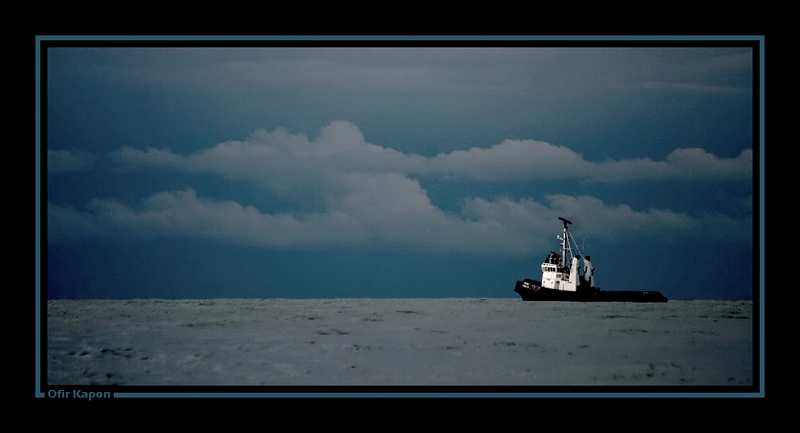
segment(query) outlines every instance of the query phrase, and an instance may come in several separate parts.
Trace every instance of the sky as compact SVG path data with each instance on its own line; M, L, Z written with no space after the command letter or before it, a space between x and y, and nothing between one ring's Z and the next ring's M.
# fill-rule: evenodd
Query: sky
M549 251L559 249L560 216L573 222L571 232L595 265L595 282L603 290L658 290L671 299L752 299L754 284L754 157L759 151L754 130L754 69L759 66L752 47L577 46L439 47L219 47L84 47L67 45L47 48L42 72L46 103L40 156L44 171L42 221L45 244L45 281L48 298L278 298L519 297L513 290L516 280L541 278L540 264Z

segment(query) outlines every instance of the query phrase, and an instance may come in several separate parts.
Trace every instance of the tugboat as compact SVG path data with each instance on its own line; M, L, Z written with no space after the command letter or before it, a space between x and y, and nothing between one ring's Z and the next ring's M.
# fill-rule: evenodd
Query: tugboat
M524 301L567 301L590 302L667 302L668 298L657 291L604 291L594 286L594 269L590 256L583 256L574 239L570 234L568 227L572 222L559 216L563 224L563 233L557 237L561 242L561 252L550 251L541 266L542 272L542 281L527 279L516 282L514 291L518 293ZM573 249L580 253L574 256ZM582 260L583 267L579 266Z

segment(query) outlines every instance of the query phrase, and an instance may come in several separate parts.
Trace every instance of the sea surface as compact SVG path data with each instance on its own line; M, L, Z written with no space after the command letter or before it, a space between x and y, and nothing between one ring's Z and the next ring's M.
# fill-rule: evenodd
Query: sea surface
M754 313L751 301L675 301L653 304L609 303L527 302L516 299L473 298L439 299L213 299L51 300L47 302L46 352L47 385L173 386L178 385L255 385L265 387L276 385L426 385L569 386L573 385L670 386L704 386L749 387L754 381Z

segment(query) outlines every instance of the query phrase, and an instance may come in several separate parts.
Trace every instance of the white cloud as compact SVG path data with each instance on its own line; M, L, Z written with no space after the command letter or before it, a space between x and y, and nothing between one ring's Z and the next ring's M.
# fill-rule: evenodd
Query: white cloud
M120 162L124 162L129 164L145 166L169 166L182 169L187 171L191 171L192 167L183 156L172 153L168 148L161 149L149 148L144 152L129 147L125 147L117 151L113 152L109 155L111 159Z
M570 177L579 177L591 168L591 164L582 159L580 155L565 147L557 146L544 142L532 140L507 140L489 148L472 148L467 151L458 150L445 154L440 154L429 160L425 166L423 174L451 175L482 180L522 179L554 179Z
M470 200L464 208L465 215L479 221L497 221L508 227L513 227L516 233L530 232L541 233L553 233L554 222L559 217L564 217L579 225L581 232L600 238L614 238L627 232L655 232L659 231L669 233L683 232L697 227L697 222L688 215L665 210L651 209L644 211L637 211L625 205L614 206L603 203L600 199L590 196L547 195L545 204L535 202L531 199L523 199L516 202L506 198L499 198L493 201L479 198Z
M673 179L689 179L701 181L725 181L735 179L752 179L753 163L752 149L745 149L735 158L724 159L698 148L690 149L677 149L671 152L664 161L654 161L647 158L615 161L611 160L597 164L592 164L589 180L601 182L614 183L637 179L652 179L656 180Z
M296 215L263 213L251 206L244 206L232 201L214 201L201 198L192 190L158 193L146 199L135 209L116 200L93 200L81 211L48 203L48 238L53 241L81 238L169 238L188 237L271 248L368 247L387 249L412 249L445 252L508 254L536 253L551 246L558 215L570 218L581 225L581 231L597 238L614 238L627 234L659 234L664 237L695 235L702 229L713 237L726 238L745 229L750 219L708 216L698 220L684 214L663 210L636 211L626 206L608 206L595 197L548 196L546 205L526 198L515 202L505 197L491 200L476 198L466 202L461 214L448 214L431 205L424 193L414 181L389 177L369 178L371 188L358 188L356 192L347 194L323 213ZM582 220L572 215L592 215ZM397 193L385 196L386 191Z
M635 179L668 179L680 178L713 181L752 177L752 150L744 150L737 158L723 159L701 149L676 149L662 162L646 158L592 162L568 148L534 140L507 140L488 148L474 148L428 157L403 153L366 142L359 129L347 121L336 121L323 128L318 138L312 141L302 134L291 134L282 127L271 133L260 128L245 141L229 141L184 157L163 149L148 148L145 152L126 147L111 154L111 158L119 162L144 165L164 165L187 171L203 171L256 182L263 187L280 192L286 185L311 182L317 184L338 173L394 173L469 178L479 180L506 180L580 178L601 182L620 182Z
M425 190L410 174L470 178L480 180L554 178L581 175L593 180L608 181L642 177L726 177L751 175L752 153L746 150L736 159L721 159L700 149L679 149L669 155L665 161L637 160L590 162L568 148L532 140L508 140L489 148L458 151L426 158L367 143L359 130L349 122L337 121L324 128L315 140L280 129L270 132L258 130L244 141L225 142L187 156L151 148L145 151L124 148L109 155L116 162L136 165L169 167L189 172L205 172L251 183L290 198L310 190L324 197L325 208L322 212L302 214L269 214L233 201L216 201L198 197L194 190L163 192L151 196L135 208L115 200L94 199L82 211L48 204L49 239L66 239L79 233L89 236L191 237L269 247L363 246L381 248L421 248L427 250L509 254L538 252L549 246L558 216L576 220L583 215L592 215L581 222L581 231L611 238L628 233L657 233L670 236L717 225L713 216L700 220L685 214L656 209L636 210L624 205L610 206L591 196L548 195L544 204L527 198L516 201L502 197L491 200L477 197L466 200L460 213L448 213L433 205ZM723 220L715 233L721 236L729 229L740 229L747 220Z
M737 158L729 159L721 159L716 156L698 148L693 148L689 149L676 149L667 156L667 162L674 168L676 175L686 178L700 179L704 177L716 177L726 179L741 176L752 177L753 163L753 155L751 149L743 150Z
M286 214L267 215L250 206L244 206L232 201L215 201L199 198L193 190L158 193L146 199L135 209L117 200L96 199L87 204L85 212L48 202L48 239L53 240L67 240L81 237L98 238L127 237L155 238L188 236L211 240L272 247L341 244L353 243L365 237L360 227L347 216L339 212L299 217Z

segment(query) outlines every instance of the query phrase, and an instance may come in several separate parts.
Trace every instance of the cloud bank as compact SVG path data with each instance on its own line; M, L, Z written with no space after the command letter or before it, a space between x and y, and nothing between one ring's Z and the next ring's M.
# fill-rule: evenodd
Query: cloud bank
M111 160L128 166L163 167L190 173L211 173L236 182L249 182L266 191L291 199L302 192L313 191L324 198L324 212L269 214L233 201L214 201L198 196L194 189L158 192L134 207L114 199L94 199L81 210L52 203L48 204L48 235L50 240L117 237L193 237L274 248L362 247L423 249L431 251L515 254L541 251L553 235L553 222L558 216L593 215L582 231L613 238L624 231L680 233L715 224L714 218L696 218L667 210L652 209L636 211L626 206L610 206L591 196L548 195L544 204L528 198L516 201L503 197L489 199L476 197L466 199L460 213L448 213L435 206L414 176L436 176L447 179L498 180L555 179L581 177L588 181L619 182L631 179L657 179L680 178L714 181L752 177L752 151L746 150L734 159L723 159L699 149L676 149L663 162L646 159L592 162L567 148L533 140L507 140L491 147L455 151L430 157L408 154L366 142L357 126L339 120L324 128L315 140L280 128L270 132L260 129L243 141L230 141L184 156L162 149L139 150L125 147L108 155ZM751 220L726 220L727 228L741 231Z
M724 159L698 148L673 150L664 161L654 161L648 158L595 162L587 161L579 154L565 147L534 140L508 140L490 147L459 150L430 157L403 153L367 142L358 128L346 121L337 121L322 129L318 139L310 140L303 134L291 134L281 127L271 133L260 128L245 141L229 141L184 157L163 149L149 148L143 151L127 147L112 153L111 158L117 162L149 166L166 166L190 172L205 172L254 181L266 188L279 190L282 183L308 178L317 179L341 173L393 173L465 178L480 180L521 180L578 178L600 182L622 182L635 179L687 179L713 181L752 178L753 150L745 149L736 158Z

